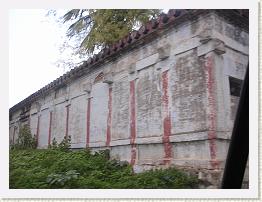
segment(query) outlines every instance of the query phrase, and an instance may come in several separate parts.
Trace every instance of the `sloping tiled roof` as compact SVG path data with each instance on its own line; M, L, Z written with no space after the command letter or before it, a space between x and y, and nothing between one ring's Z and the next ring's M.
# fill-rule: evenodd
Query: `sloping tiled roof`
M208 10L202 10L196 9L192 10L180 9L170 9L167 14L162 13L157 19L151 20L144 25L140 27L139 31L133 31L123 38L109 47L102 50L97 54L90 58L81 65L71 70L45 86L25 99L20 102L9 109L10 114L11 113L22 107L29 105L40 97L44 96L52 90L56 89L65 84L69 82L73 79L77 78L83 75L92 69L105 62L117 56L124 51L129 50L133 47L136 47L139 41L146 38L151 35L155 37L159 31L164 29L168 27L173 24L177 24L183 21L185 21L193 18L200 13L208 12ZM241 26L243 24L248 24L248 21L243 23L241 20L248 17L248 10L216 10L219 12L223 12L223 15L231 15L233 13L241 18L232 19L241 22L235 22Z

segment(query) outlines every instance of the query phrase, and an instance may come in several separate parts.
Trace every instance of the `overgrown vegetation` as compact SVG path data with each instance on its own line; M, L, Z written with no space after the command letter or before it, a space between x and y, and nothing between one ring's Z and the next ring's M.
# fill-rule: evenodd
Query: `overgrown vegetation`
M64 136L63 140L58 144L55 138L53 138L52 142L53 143L49 145L48 148L51 149L55 149L63 151L66 151L70 149L71 145L71 136Z
M19 131L19 133L17 141L13 144L11 145L11 149L35 149L37 146L37 140L36 135L32 135L30 129L28 125L24 125Z
M74 151L54 149L40 150L26 149L28 150L19 150L15 149L10 151L10 188L38 189L53 188L94 188L98 189L111 188L165 188L192 188L196 185L197 181L195 177L191 177L173 168L165 170L148 171L148 172L138 174L134 174L130 165L126 162L122 162L115 160L109 160L109 153L107 150L92 154L87 150Z
M71 136L65 136L59 144L54 137L49 148L44 150L36 149L37 143L36 136L32 136L29 128L26 124L19 132L18 140L12 147L10 151L10 162L9 166L10 172L9 180L10 188L36 189L53 188L126 188L193 188L197 183L197 178L189 176L173 168L163 170L149 171L138 174L134 174L132 168L128 163L115 160L110 160L109 150L100 151L93 154L88 150L74 151L70 150L71 144Z

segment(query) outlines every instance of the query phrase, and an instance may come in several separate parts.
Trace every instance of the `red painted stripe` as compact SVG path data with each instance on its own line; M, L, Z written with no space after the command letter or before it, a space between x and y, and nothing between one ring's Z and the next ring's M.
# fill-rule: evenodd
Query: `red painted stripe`
M136 119L135 102L135 80L131 81L130 82L130 135L131 153L131 159L130 164L133 165L135 164L136 156L136 147L135 143L136 133Z
M213 59L212 57L208 57L206 60L205 64L206 76L207 88L207 92L209 111L208 117L209 123L209 128L208 135L210 152L211 160L211 165L214 169L218 167L218 161L216 160L217 154L216 156L216 151L217 151L215 139L216 139L216 121L217 117L216 115L217 113L215 99L215 86L213 68L214 70Z
M169 107L169 102L168 85L168 70L162 73L162 87L163 91L162 98L162 103L163 109L162 107L163 113L163 118L164 116L163 123L164 132L163 135L163 140L165 155L164 160L164 164L168 164L171 162L172 154L172 145L170 144L171 126L171 121Z
M67 105L66 108L66 129L65 136L68 137L68 131L69 117L69 106L71 105Z
M110 146L111 136L111 127L112 111L112 88L109 88L109 94L108 107L109 113L108 111L107 126L106 142L106 146Z
M87 109L87 114L86 129L86 147L89 147L90 137L90 121L91 105L91 98L88 98Z
M50 112L50 116L49 117L50 121L49 124L49 128L48 141L48 145L52 144L51 143L51 134L52 120L52 112Z
M37 132L36 136L37 146L38 148L39 140L40 126L40 115L38 116L37 125Z

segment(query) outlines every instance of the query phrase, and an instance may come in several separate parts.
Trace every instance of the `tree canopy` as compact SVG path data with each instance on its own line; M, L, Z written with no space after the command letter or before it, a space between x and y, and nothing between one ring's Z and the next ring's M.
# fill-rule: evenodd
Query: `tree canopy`
M69 38L73 37L77 37L81 42L79 46L78 52L83 54L93 54L95 50L98 50L107 46L119 40L130 32L149 20L155 18L159 15L161 10L157 9L72 9L67 12L63 17L63 23L72 22L67 31L67 35Z

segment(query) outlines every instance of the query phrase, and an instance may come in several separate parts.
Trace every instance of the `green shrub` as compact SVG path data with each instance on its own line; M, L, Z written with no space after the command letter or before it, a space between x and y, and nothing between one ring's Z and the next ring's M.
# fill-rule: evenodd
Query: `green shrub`
M37 140L36 135L32 136L30 129L28 125L24 125L19 131L17 142L13 145L11 145L11 149L35 149L37 146Z
M58 174L54 173L47 176L47 180L46 181L50 187L58 188L62 188L65 184L70 184L70 185L74 184L72 182L78 178L79 175L80 174L75 171L77 170L70 170L63 173Z
M51 145L48 146L49 149L52 149L64 151L68 151L71 147L71 136L64 136L63 140L58 144L55 138L53 138Z
M49 146L48 144L48 149L57 149L58 148L58 144L55 137L54 139L53 137L52 142Z
M71 146L71 136L64 136L63 141L62 139L61 143L58 144L58 149L65 151L69 150Z
M95 154L91 154L89 150L83 150L75 151L54 149L40 150L17 150L15 149L10 151L10 183L10 188L38 189L53 188L83 188L81 189L90 188L102 189L107 188L119 188L117 189L127 188L191 188L195 186L197 182L196 177L190 177L184 173L174 168L163 170L148 171L140 174L134 174L131 167L128 163L115 160L109 160L109 151L96 152Z

